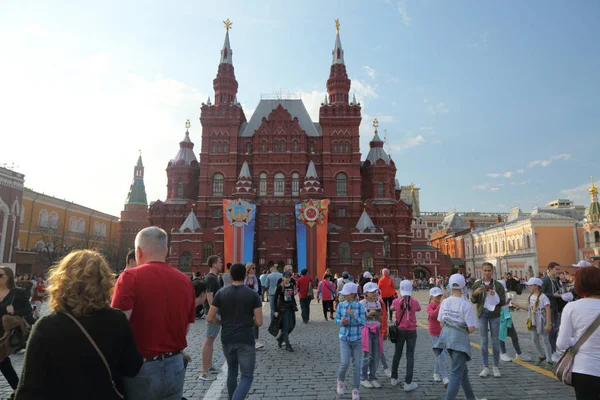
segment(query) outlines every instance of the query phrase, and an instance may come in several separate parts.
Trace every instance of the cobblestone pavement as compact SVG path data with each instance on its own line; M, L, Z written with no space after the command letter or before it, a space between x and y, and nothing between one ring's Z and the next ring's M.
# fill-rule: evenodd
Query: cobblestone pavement
M264 304L265 325L260 329L260 339L265 345L265 349L257 351L257 365L249 399L350 399L349 390L345 396L338 396L335 392L339 354L336 325L330 321L325 323L320 306L315 300L311 305L311 321L306 325L302 323L298 312L296 328L289 338L296 352L290 353L278 348L275 340L267 331L269 319L269 303ZM520 399L543 396L545 400L574 398L573 390L554 379L550 373L534 366L530 363L501 363L502 378L480 378L481 360L480 351L474 347L472 352L473 360L469 363L470 377L476 396L490 400L499 399ZM434 383L432 379L434 360L427 329L419 327L413 380L419 384L419 388L409 393L404 392L400 386L392 387L389 379L384 376L380 365L377 372L382 389L361 389L361 399L379 399L400 398L425 400L442 399L445 391L441 383ZM188 353L192 358L187 370L184 394L188 400L211 399L228 399L225 385L226 369L219 374L217 381L203 383L198 380L201 368L201 349L205 328L205 320L199 320L191 327L188 337ZM521 311L513 313L523 351L532 356L536 356L533 344L525 327L526 313ZM418 315L419 324L427 324L425 306L428 300L428 292L415 292L415 297L421 302L423 309ZM219 338L215 343L214 366L222 370L224 363ZM0 399L7 399L11 392L5 380L0 377ZM391 366L395 346L387 340L384 345L386 358ZM24 352L11 356L16 371L20 374ZM399 376L401 380L404 375L405 357L400 362ZM479 335L477 331L470 337L474 343L479 343ZM509 338L507 345L509 354L515 355ZM347 375L347 382L351 382L352 370L350 366ZM521 303L526 303L526 295L519 298ZM465 399L461 389L458 399Z

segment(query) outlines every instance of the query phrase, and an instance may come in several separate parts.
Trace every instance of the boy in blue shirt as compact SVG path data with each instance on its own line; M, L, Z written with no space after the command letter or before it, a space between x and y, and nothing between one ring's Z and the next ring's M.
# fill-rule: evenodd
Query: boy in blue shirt
M362 329L365 324L365 307L357 301L358 285L350 282L345 284L340 294L345 299L337 306L335 323L340 326L339 336L340 342L340 354L341 358L338 372L337 389L337 393L341 395L344 394L344 383L346 372L352 358L354 373L352 400L360 400L359 394L360 378L362 363Z

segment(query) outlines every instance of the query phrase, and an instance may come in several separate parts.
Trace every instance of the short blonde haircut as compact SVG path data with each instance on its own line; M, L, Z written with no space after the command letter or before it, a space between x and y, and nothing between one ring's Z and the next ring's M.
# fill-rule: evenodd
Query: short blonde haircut
M246 269L246 276L250 274L250 271L253 266L255 269L255 273L256 271L256 265L253 263L247 263L245 267Z
M48 278L49 305L55 311L72 313L76 317L89 315L93 311L105 308L109 306L115 283L114 275L104 258L99 253L89 250L79 250L70 253L51 269Z

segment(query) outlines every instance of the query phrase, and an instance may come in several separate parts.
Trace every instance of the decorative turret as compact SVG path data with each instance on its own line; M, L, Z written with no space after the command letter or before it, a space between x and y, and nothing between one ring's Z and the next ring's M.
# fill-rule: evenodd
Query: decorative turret
M223 22L226 29L225 41L221 53L220 62L217 75L213 82L213 86L215 93L215 105L218 106L225 104L235 104L238 87L238 83L236 79L232 62L232 52L228 33L232 26L232 22L228 19Z
M255 197L256 193L255 189L252 185L252 179L247 161L244 161L239 176L232 193L232 196L236 198L245 198L247 199Z
M198 191L199 165L193 150L194 145L189 136L190 120L186 120L186 130L183 140L179 143L180 147L174 159L170 160L167 167L168 186L167 201L176 199L181 200L185 199L192 200L196 200Z
M180 234L181 233L194 233L194 232L202 230L202 227L199 222L195 214L194 208L192 206L192 208L186 219L183 223L179 229Z
M356 226L356 229L358 229L360 233L369 233L373 232L376 228L365 208L362 213L360 217Z
M587 222L600 222L600 205L598 199L598 190L595 186L594 182L593 177L590 177L591 181L591 186L589 190L591 201L588 211Z
M322 199L324 195L324 192L321 186L316 170L315 166L313 161L311 160L308 167L303 186L300 190L300 197L303 199Z
M142 162L141 151L136 165L134 168L134 176L132 184L130 185L130 189L126 199L125 204L138 204L147 205L147 199L145 190L144 177L144 167Z
M374 166L379 159L383 160L386 165L389 165L391 160L390 158L383 148L384 143L378 135L378 121L376 117L373 122L374 132L374 136L370 144L370 150L366 160L370 162Z
M198 164L197 160L193 151L194 143L190 140L189 133L190 122L189 119L186 122L186 129L185 134L183 139L180 143L180 148L174 159L169 162L169 166L178 166L185 165L189 166L193 164L193 163Z
M335 20L336 34L336 38L333 51L332 52L332 63L330 71L330 76L327 82L327 90L330 104L339 103L348 104L349 98L349 94L351 83L348 77L344 60L344 52L342 48L339 32L340 23L338 18Z

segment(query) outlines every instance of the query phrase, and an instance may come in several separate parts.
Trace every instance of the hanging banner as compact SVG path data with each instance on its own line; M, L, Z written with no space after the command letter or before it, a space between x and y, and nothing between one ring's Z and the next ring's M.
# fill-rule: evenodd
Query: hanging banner
M321 278L325 272L326 268L328 217L328 208L329 200L308 200L295 205L297 247L298 271L307 268L309 276Z
M254 238L255 216L256 206L244 200L240 199L229 200L223 199L223 208L224 250L224 263L242 263L244 264L253 262Z

